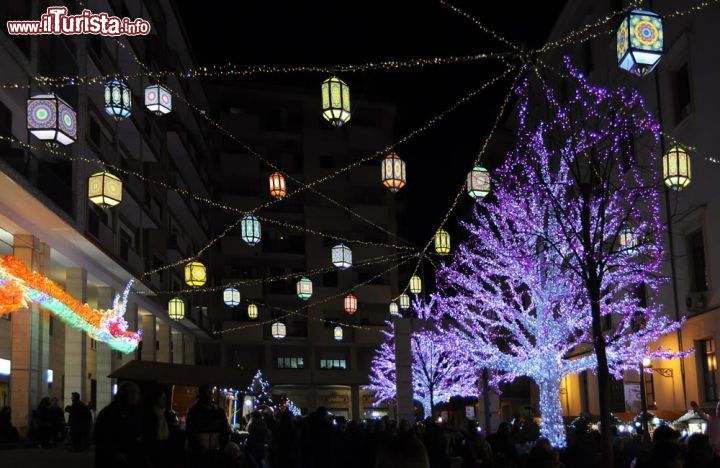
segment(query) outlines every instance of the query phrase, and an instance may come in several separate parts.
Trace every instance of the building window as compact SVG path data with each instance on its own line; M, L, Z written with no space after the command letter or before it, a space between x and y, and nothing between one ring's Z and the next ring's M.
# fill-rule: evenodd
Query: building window
M693 292L705 292L708 288L708 281L706 267L704 242L703 231L699 230L688 237L688 255L690 266L691 285Z
M688 65L687 62L672 72L672 84L674 92L674 117L676 125L686 118L693 111L691 88Z
M53 336L54 332L54 319L53 315L51 315L49 316L48 325L48 332L49 336Z
M700 359L701 372L703 381L704 397L706 402L713 402L718 400L716 381L717 360L713 337L699 341L698 352L698 356Z
M347 370L347 363L345 359L320 359L320 369L341 370Z
M300 357L277 357L277 369L304 369L304 358Z
M91 338L90 339L90 349L93 350L97 350L97 342L95 339Z
M654 373L644 373L645 385L646 401L648 405L655 405L654 377Z

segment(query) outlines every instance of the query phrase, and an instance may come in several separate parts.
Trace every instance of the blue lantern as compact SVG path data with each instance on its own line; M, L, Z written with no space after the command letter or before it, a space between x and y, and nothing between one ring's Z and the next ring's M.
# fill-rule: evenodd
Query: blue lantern
M255 245L259 243L261 239L261 226L259 220L255 216L247 215L242 218L241 223L241 237L247 244L251 245Z
M624 18L617 31L617 57L620 68L639 76L644 76L652 71L662 57L664 44L663 27L661 17L654 12L636 9L632 11Z
M113 79L106 82L104 92L105 109L108 114L118 120L119 120L129 117L131 113L132 102L130 89L127 84L122 81L115 79Z
M230 307L235 307L239 305L241 300L241 296L239 291L235 288L230 287L223 290L223 299L225 304Z

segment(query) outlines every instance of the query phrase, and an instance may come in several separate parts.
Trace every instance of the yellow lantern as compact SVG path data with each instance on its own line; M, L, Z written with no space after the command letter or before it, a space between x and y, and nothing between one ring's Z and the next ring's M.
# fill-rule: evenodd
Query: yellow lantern
M414 294L418 294L421 293L422 289L422 283L421 279L417 275L413 275L410 279L409 286L410 292Z
M434 238L435 249L437 254L444 255L449 254L450 250L450 236L448 232L440 228L437 232Z
M344 302L344 308L347 314L354 314L357 310L357 306L358 302L356 296L351 293L345 297Z
M272 336L276 339L281 339L285 338L286 334L286 325L283 323L278 321L278 322L273 323L271 327L271 332Z
M248 305L247 314L250 319L256 319L258 316L258 308L256 304L252 303Z
M119 178L109 172L103 171L91 175L88 180L88 199L103 208L113 207L119 204L122 200L122 190L123 192L122 182Z
M279 199L284 198L287 193L286 184L284 176L279 172L274 172L269 176L269 180L270 194L275 197Z
M410 297L406 294L402 293L399 297L399 305L401 309L406 310L410 307Z
M389 307L389 311L390 315L396 316L400 315L399 312L398 304L395 302L390 302Z
M629 254L635 254L637 251L637 246L638 242L633 229L629 227L624 227L621 231L619 235L619 244L622 250L623 250Z
M382 161L381 170L381 179L383 183L390 191L395 192L399 191L406 183L406 164L398 155L391 153Z
M336 76L332 76L323 82L321 88L323 117L335 127L339 127L350 120L351 116L350 109L350 95L349 86L342 80Z
M334 329L334 333L333 333L335 341L342 341L343 339L343 330L341 326L336 326Z
M182 320L185 316L185 302L179 297L173 297L168 303L168 314L170 319L177 321Z
M186 264L184 272L185 274L185 281L188 286L197 287L201 287L206 283L207 275L206 267L200 262L193 261Z
M680 191L687 187L691 181L691 164L690 157L685 150L679 147L673 147L662 157L663 167L663 179L666 185L673 190Z

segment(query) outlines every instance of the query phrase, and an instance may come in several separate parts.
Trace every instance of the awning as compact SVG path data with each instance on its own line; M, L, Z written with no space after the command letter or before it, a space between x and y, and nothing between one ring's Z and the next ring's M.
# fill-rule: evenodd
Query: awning
M162 385L176 385L199 386L207 385L225 388L245 389L251 382L254 374L252 372L229 368L166 363L137 360L133 360L114 371L107 377L123 380L128 380L142 382L150 382Z

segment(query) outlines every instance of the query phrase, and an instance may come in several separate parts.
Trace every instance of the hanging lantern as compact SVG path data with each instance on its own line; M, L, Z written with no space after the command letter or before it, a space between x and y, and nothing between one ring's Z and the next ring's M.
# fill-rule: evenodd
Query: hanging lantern
M193 261L186 264L184 272L185 279L186 285L194 287L199 287L203 286L206 282L207 276L206 268L201 262Z
M119 178L108 172L104 171L91 175L88 180L88 199L103 208L113 207L119 204L122 200L122 182Z
M151 111L158 115L163 115L172 111L172 96L168 90L159 84L158 84L148 86L145 90L145 106Z
M340 269L346 269L352 266L352 253L351 249L347 246L341 243L337 245L332 248L331 257L333 265Z
M258 308L256 304L252 303L250 305L249 303L247 310L247 314L250 319L256 319L258 316Z
M354 314L357 310L358 302L356 296L351 293L344 298L344 309L346 313L350 314Z
M436 254L437 253L441 255L446 255L450 253L450 237L448 232L440 228L435 235L434 240Z
M419 294L422 290L422 283L421 279L417 275L413 275L410 279L409 284L409 288L411 293L415 294Z
M473 198L481 200L489 193L491 186L491 181L489 173L483 166L475 166L470 172L467 177L466 186L468 194Z
M629 227L626 227L621 230L619 237L619 242L621 250L626 252L631 255L637 253L637 240L633 229Z
M313 285L311 280L306 277L302 277L297 283L296 288L298 297L304 300L308 300L312 296L313 292Z
M36 95L27 100L27 129L37 138L44 141L51 146L55 146L59 143L65 145L73 143L77 137L77 117L75 111L63 100L51 93L51 94Z
M243 241L250 245L254 245L258 244L261 240L261 227L260 222L255 216L247 215L242 218L241 223L241 237Z
M393 153L387 156L383 161L381 167L381 178L384 185L392 192L396 192L406 185L406 166L404 161L399 158L400 157Z
M120 80L112 79L105 83L104 97L105 103L105 109L108 114L119 120L129 117L131 114L131 94L130 89L127 84Z
M401 315L399 314L399 310L398 305L395 301L391 302L390 301L389 308L390 315L397 316Z
M339 127L350 120L351 115L350 110L350 94L349 87L344 81L334 76L327 79L323 82L321 87L322 95L322 103L323 117L335 127Z
M687 187L691 181L691 164L690 157L685 150L679 147L673 147L664 155L662 160L663 164L663 178L666 185L673 190L680 191Z
M286 325L283 323L278 321L278 322L273 323L271 327L271 332L272 336L276 339L282 339L286 337Z
M644 76L652 71L662 57L664 37L661 17L654 12L637 9L629 12L620 25L617 31L617 57L620 68L639 76Z
M170 319L177 321L182 320L185 316L185 302L179 297L173 297L168 303L168 314Z
M285 179L283 175L279 172L275 172L269 176L269 180L270 194L276 198L281 199L285 197L287 193Z
M410 297L406 294L402 293L399 297L399 305L402 310L407 310L410 306Z
M230 287L223 290L223 299L225 304L230 307L235 307L239 305L241 300L241 296L239 291L235 288Z
M337 326L334 328L334 332L333 335L335 340L338 341L342 341L343 339L343 330L341 326Z

